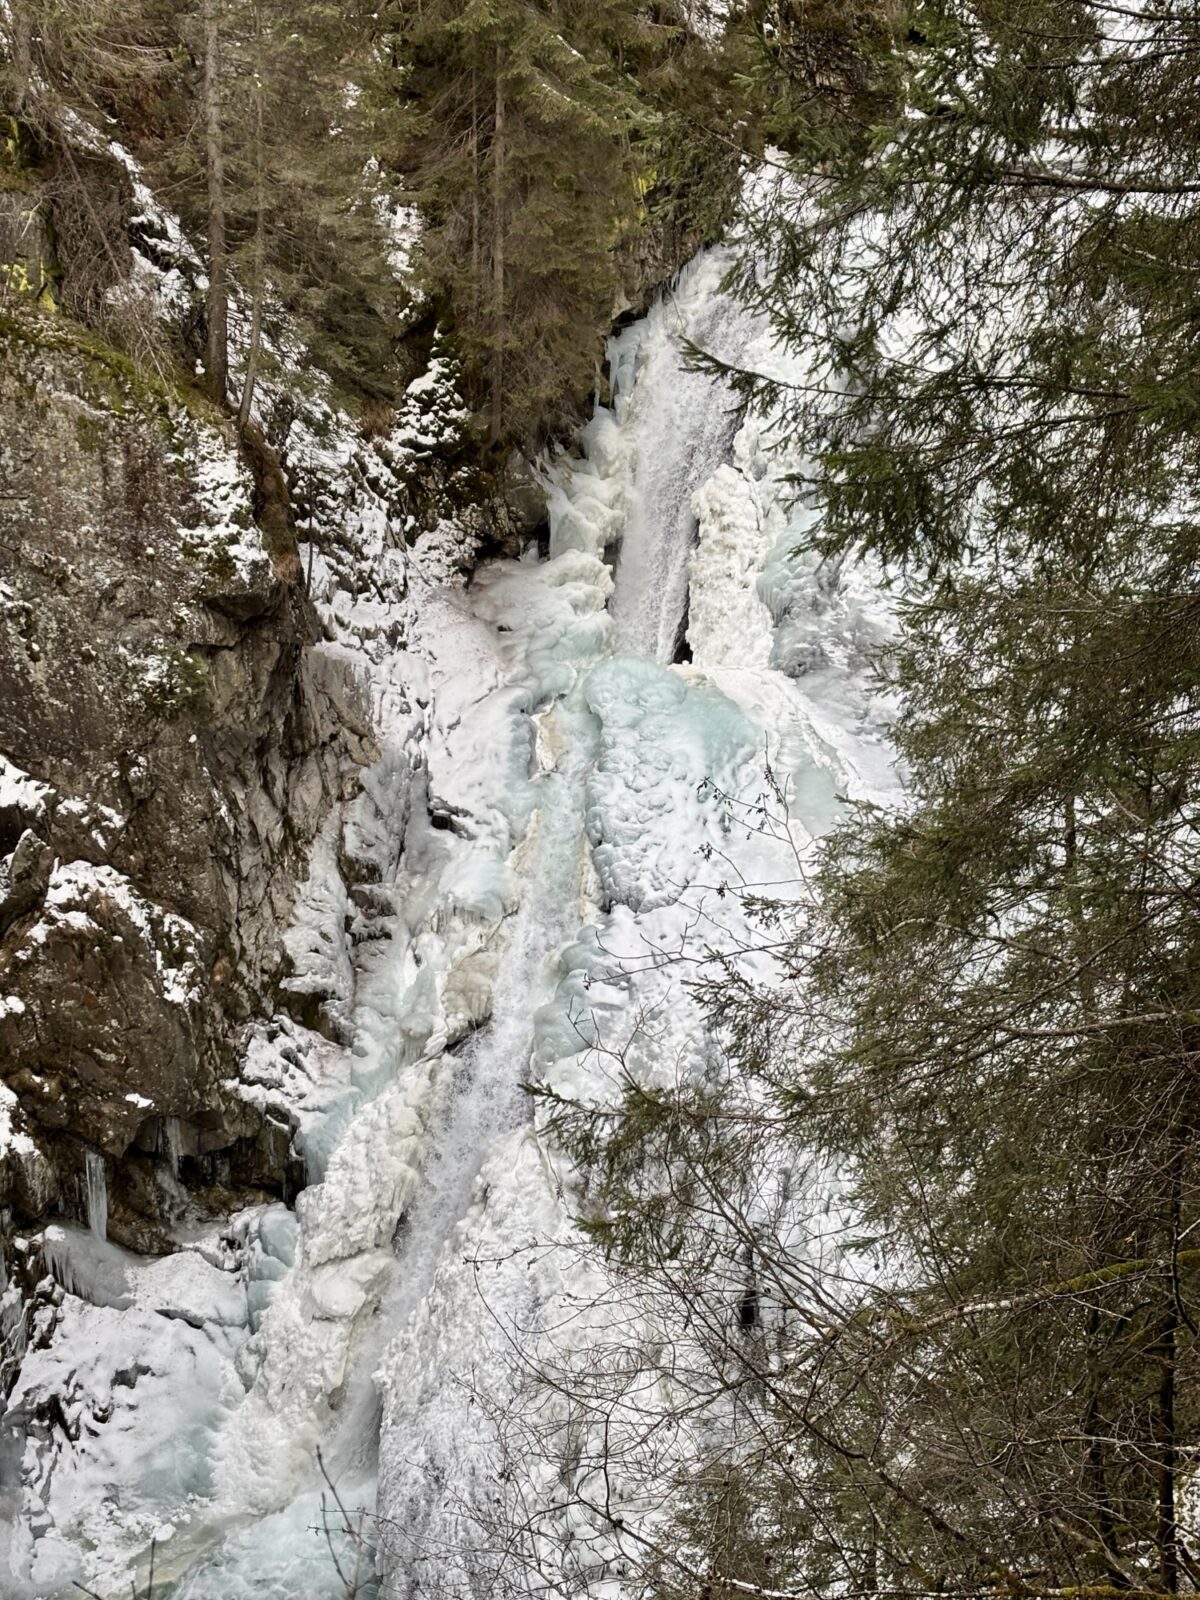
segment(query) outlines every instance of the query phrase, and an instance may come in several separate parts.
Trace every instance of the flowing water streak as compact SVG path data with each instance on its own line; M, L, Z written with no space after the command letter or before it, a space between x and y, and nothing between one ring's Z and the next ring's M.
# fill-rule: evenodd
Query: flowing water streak
M178 1181L182 1156L181 1122L177 1116L163 1118L162 1129L162 1149L166 1156L172 1178Z
M429 1294L442 1264L455 1271L462 1261L454 1235L475 1202L480 1168L496 1143L528 1121L531 1107L523 1086L529 1080L536 1013L555 983L554 956L578 925L586 877L585 777L594 755L591 721L576 692L545 714L567 733L559 767L541 774L539 805L518 855L522 881L521 903L507 925L494 991L492 1020L467 1041L443 1090L431 1129L423 1189L405 1224L395 1290L384 1310L389 1330L401 1340ZM403 1527L407 1548L418 1548L440 1490L418 1466L389 1485L386 1513L390 1525ZM392 1570L385 1588L390 1600L403 1600L418 1593L423 1580L413 1570Z
M552 957L577 926L586 852L584 829L584 780L592 755L589 718L576 704L557 704L542 715L570 731L561 767L538 775L538 803L516 861L522 885L519 905L504 925L490 1021L466 1039L437 1084L436 1103L425 1134L426 1154L418 1196L397 1229L397 1272L379 1313L379 1336L360 1363L329 1460L336 1469L354 1478L373 1468L378 1441L381 1409L373 1379L382 1341L403 1327L427 1295L457 1225L469 1211L483 1160L496 1141L529 1119L529 1101L523 1087L529 1076L536 1010L554 984ZM407 1517L420 1519L420 1496L414 1496Z
M551 958L576 927L585 847L583 778L590 751L579 739L581 717L574 716L578 734L561 768L541 775L539 805L521 850L523 874L522 899L507 928L493 995L493 1020L466 1041L442 1090L429 1133L429 1156L422 1190L404 1225L398 1292L389 1309L396 1327L427 1294L445 1243L467 1210L484 1155L496 1139L528 1119L529 1105L523 1086L528 1080L536 1009L552 985Z

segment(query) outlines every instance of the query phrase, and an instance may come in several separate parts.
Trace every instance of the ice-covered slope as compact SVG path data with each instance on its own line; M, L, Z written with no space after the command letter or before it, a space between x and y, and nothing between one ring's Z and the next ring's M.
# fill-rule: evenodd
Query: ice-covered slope
M620 542L609 629L588 657L559 655L559 697L539 715L535 826L521 868L521 895L550 935L530 950L519 918L502 933L496 1019L474 1057L475 1068L513 1082L528 1076L563 1096L602 1101L615 1090L618 1069L651 1083L702 1070L713 1046L707 1022L684 987L689 961L706 947L731 949L751 935L730 884L751 883L797 893L797 857L833 819L837 794L878 795L894 783L881 706L866 689L865 662L886 627L886 611L868 574L828 571L792 554L806 515L788 504L788 459L769 448L764 424L727 422L728 396L708 379L681 373L678 334L703 342L716 329L745 362L776 360L765 338L719 291L721 259L709 255L685 274L668 303L613 345L618 401L584 430L585 457L555 474L550 564L511 575L535 596L568 558L601 600L608 581L596 558ZM434 1278L392 1337L382 1364L381 1527L396 1593L481 1593L498 1582L520 1593L540 1575L594 1588L620 1576L620 1552L589 1503L636 1519L646 1484L610 1430L537 1377L606 1334L604 1287L572 1233L573 1179L544 1129L527 1116L477 1124L474 1202L445 1236ZM763 796L779 816L767 777L789 800L784 824L763 830L754 811ZM686 607L692 665L662 665ZM537 828L548 826L576 852L540 850ZM657 1403L626 1371L635 1409ZM526 649L547 650L546 640L526 630Z
M314 581L340 648L361 652L381 751L368 815L390 907L356 948L343 935L351 900L333 851L317 855L294 940L298 954L341 974L348 1044L340 1048L289 1024L256 1040L252 1074L263 1096L298 1103L311 1182L294 1208L249 1212L179 1256L148 1266L65 1229L58 1243L65 1323L27 1365L16 1400L33 1420L22 1469L25 1522L8 1555L14 1579L36 1595L63 1592L78 1573L103 1593L124 1591L155 1536L158 1564L182 1600L342 1593L323 1538L318 1447L346 1505L375 1512L362 1525L394 1592L470 1594L515 1556L597 1586L619 1578L620 1552L587 1508L599 1493L637 1518L645 1485L556 1394L539 1389L525 1365L598 1339L604 1285L573 1237L574 1178L522 1089L532 1079L561 1095L604 1101L618 1066L649 1082L703 1070L714 1044L686 986L687 955L746 939L734 883L747 881L797 893L797 857L832 820L838 793L877 794L893 782L880 705L866 689L865 663L887 620L869 574L831 571L792 554L807 514L789 504L789 457L771 448L766 423L735 424L726 392L682 365L679 335L754 364L777 360L762 332L720 293L721 258L697 261L650 316L613 342L615 402L583 430L581 452L550 468L551 555L485 565L465 589L447 581L436 537L419 544L410 567L404 650L389 649L387 603L344 595L318 565ZM753 808L782 791L788 816L764 831ZM46 1408L65 1389L75 1397L64 1424ZM685 621L692 662L670 666Z

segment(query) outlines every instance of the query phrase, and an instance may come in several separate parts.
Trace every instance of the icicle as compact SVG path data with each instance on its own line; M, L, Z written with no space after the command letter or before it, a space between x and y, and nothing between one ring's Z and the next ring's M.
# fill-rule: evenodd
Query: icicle
M24 1356L27 1344L26 1302L19 1292L8 1293L9 1278L1 1256L0 1259L0 1369L7 1365L10 1374ZM0 1376L8 1376L1 1371Z
M166 1156L172 1177L178 1181L182 1151L181 1144L181 1126L179 1117L172 1116L163 1119L161 1147Z
M107 1238L107 1218L108 1212L106 1166L103 1156L95 1150L87 1149L85 1163L88 1224L92 1233L102 1240Z

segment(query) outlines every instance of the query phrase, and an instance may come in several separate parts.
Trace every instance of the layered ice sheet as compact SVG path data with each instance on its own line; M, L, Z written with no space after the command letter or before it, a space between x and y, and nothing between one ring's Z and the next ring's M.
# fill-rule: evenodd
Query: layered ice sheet
M488 563L464 590L423 578L420 545L410 571L406 649L370 652L382 756L364 826L389 870L389 937L337 955L336 985L352 1041L345 1049L293 1029L252 1044L246 1093L296 1107L311 1181L294 1208L261 1207L161 1262L138 1261L84 1230L62 1230L50 1253L61 1305L12 1398L25 1438L0 1464L19 1487L6 1563L22 1593L56 1596L80 1576L102 1594L126 1592L155 1540L158 1572L179 1600L334 1596L376 1557L393 1596L419 1592L434 1572L449 1594L472 1594L494 1575L496 1526L564 1504L545 1563L596 1593L619 1590L617 1553L587 1509L600 1485L636 1518L644 1488L598 1458L595 1440L564 1398L538 1388L530 1366L601 1340L605 1287L575 1241L576 1181L525 1089L531 1082L563 1098L605 1103L622 1071L650 1084L704 1071L718 1043L685 982L698 951L732 949L750 939L736 887L796 895L804 853L836 817L840 796L883 796L894 784L884 705L869 687L869 657L889 626L872 574L793 554L809 518L788 485L798 463L771 438L769 420L737 421L723 385L685 365L681 336L747 365L779 363L763 331L720 293L721 256L707 255L610 352L616 399L583 429L579 451L549 468L550 558ZM300 982L322 956L320 930L345 917L331 841L319 842L290 945ZM330 626L386 639L388 621L347 600Z

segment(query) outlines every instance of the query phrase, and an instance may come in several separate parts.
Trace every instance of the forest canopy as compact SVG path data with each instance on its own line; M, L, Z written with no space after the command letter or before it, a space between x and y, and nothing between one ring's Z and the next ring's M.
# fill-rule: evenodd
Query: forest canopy
M250 414L256 370L266 357L262 319L285 319L350 395L392 402L414 371L408 347L427 345L435 325L455 351L482 436L492 445L534 447L578 418L596 383L604 339L616 318L637 307L728 219L744 153L756 136L735 68L746 39L673 5L573 4L568 0L493 0L372 7L272 0L203 0L181 7L150 0L14 0L0 18L0 95L13 122L12 157L33 165L48 186L64 306L134 347L151 339L151 330L117 326L109 293L125 272L121 199L112 167L80 153L80 127L125 143L153 188L177 210L202 249L209 282L201 327L193 329L210 391ZM248 323L235 394L231 394L230 316Z

